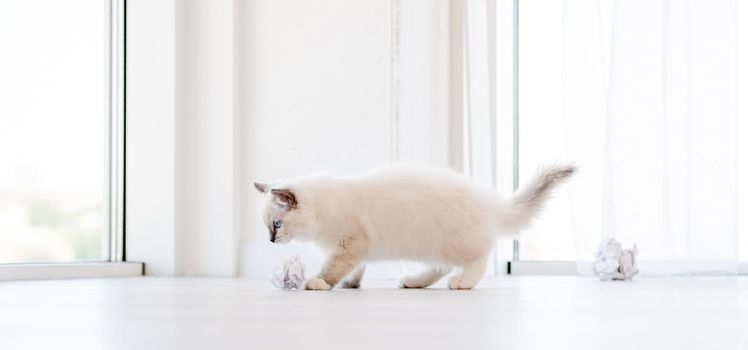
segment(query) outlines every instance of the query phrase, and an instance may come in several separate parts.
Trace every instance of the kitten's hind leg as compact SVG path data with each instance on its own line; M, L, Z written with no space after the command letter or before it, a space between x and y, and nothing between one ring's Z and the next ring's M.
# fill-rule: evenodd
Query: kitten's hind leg
M450 289L473 289L483 277L485 272L487 259L483 258L463 266L463 271L459 274L454 276L449 279L448 285Z
M400 288L424 288L428 287L436 282L451 271L451 268L447 267L435 267L422 272L416 275L405 276L401 279L400 284Z
M347 278L343 280L340 286L341 288L345 288L356 289L360 287L360 283L362 278L365 271L365 264L361 264L352 274L350 274Z

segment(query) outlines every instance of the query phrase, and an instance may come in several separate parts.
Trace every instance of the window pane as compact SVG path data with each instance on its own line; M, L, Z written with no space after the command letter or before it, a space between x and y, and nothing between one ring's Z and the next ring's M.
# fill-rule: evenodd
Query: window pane
M519 57L520 81L519 85L520 141L520 182L528 181L541 165L551 164L560 160L566 159L562 96L562 10L563 2L552 0L522 0L520 4L520 47ZM562 186L535 223L522 237L520 245L520 260L550 260L569 261L576 260L567 186Z
M108 107L109 89L108 32L108 1L4 0L0 2L0 114L0 263L108 260L108 147Z

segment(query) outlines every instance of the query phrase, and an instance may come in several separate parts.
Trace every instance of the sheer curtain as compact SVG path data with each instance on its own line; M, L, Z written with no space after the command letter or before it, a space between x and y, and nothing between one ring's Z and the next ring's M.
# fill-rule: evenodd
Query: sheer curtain
M587 261L602 237L614 237L627 244L639 244L643 273L733 273L737 270L738 250L738 33L737 4L736 0L646 1L565 0L563 12L563 111L568 155L581 165L580 176L571 185L570 197L576 250L580 261Z

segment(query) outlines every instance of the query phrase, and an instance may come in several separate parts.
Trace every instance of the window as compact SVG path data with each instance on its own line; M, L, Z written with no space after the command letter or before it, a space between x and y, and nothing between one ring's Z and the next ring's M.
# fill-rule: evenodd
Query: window
M120 2L72 0L65 1L45 0L31 2L23 0L0 1L0 43L3 53L0 57L0 189L0 263L107 261L120 259L121 253L122 165L121 161L122 119L122 39Z
M672 51L688 42L688 70L681 65L687 61L666 50L661 63L667 70L667 78L687 76L695 83L700 75L711 76L718 74L712 67L720 61L708 55L694 55L707 43L711 45L714 34L706 23L719 23L714 18L723 18L730 23L734 4L715 5L707 1L642 5L643 13L651 16L648 23L665 23L658 35L667 45L652 41L657 49L636 51L628 47L627 56L612 49L617 42L619 51L623 42L637 42L636 49L645 48L641 41L643 36L625 36L620 33L631 35L634 27L644 28L642 23L633 25L626 20L639 17L624 14L630 7L613 6L615 2L605 0L583 3L546 0L520 0L519 5L519 121L520 179L526 179L535 171L535 167L571 155L574 160L584 159L579 173L569 186L563 187L541 218L520 241L520 260L559 261L591 260L601 234L610 223L605 217L603 201L606 136L606 118L611 96L620 96L624 80L626 90L636 90L650 84L639 76L618 77L617 90L609 88L612 63L624 57L645 63L643 70L658 60L659 47ZM747 208L746 185L746 115L747 71L745 67L747 26L743 25L747 7L738 5L737 20L737 121L738 156L734 164L737 168L737 242L727 230L719 231L726 251L710 256L732 261L735 251L739 262L748 260L748 234L744 219ZM643 250L642 260L700 259L714 247L697 248L698 227L687 236L685 226L677 226L682 218L676 210L666 219L675 234L655 230L657 234L667 238L658 242L638 240ZM701 125L706 115L694 106L708 98L691 89L688 101L671 97L680 95L671 91L661 97L663 107L671 109L672 123L688 111L693 125ZM676 137L684 143L669 145L669 156L682 162L686 155L695 162L719 157L714 153L702 158L684 145L707 152L701 145L686 137L677 128L659 137L663 143ZM644 170L656 168L651 174L657 175L656 166L679 164L675 161L652 164L638 158ZM727 79L719 85L699 84L732 93L731 82ZM709 226L709 239L715 240L719 229ZM726 25L721 33L732 35L735 28ZM701 178L705 182L702 188L711 188L719 185ZM646 125L642 130L661 130L659 125ZM585 130L584 142L572 139ZM686 245L692 247L688 255L677 255L676 251L687 251ZM570 205L569 188L573 188L574 204ZM665 87L681 86L667 79ZM681 10L700 14L689 18ZM711 124L723 120L709 116ZM619 32L613 32L614 20L619 26ZM709 109L709 114L718 114L724 111ZM647 109L634 109L639 116ZM705 138L715 130L704 130ZM615 168L618 174L632 175ZM632 233L621 229L620 236ZM631 140L636 144L647 144L640 140ZM618 226L623 228L625 220L619 220ZM659 149L653 148L646 151L656 153ZM677 206L680 198L672 196ZM727 213L722 217L729 218L734 213ZM574 115L573 120L564 119L569 115ZM651 186L657 190L666 186ZM641 188L650 186L644 181ZM700 192L689 188L683 191Z

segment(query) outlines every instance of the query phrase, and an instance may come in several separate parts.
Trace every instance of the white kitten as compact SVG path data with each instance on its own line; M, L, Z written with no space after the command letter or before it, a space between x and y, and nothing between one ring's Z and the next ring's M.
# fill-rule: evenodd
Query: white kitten
M498 235L510 237L529 224L539 211L555 186L575 171L574 166L553 166L541 170L530 184L510 198L502 199L491 190L481 188L460 174L446 170L400 165L390 165L355 177L341 178L324 175L312 175L270 184L255 183L255 187L266 195L264 200L263 219L268 228L271 242L286 243L292 239L314 242L330 255L320 273L306 282L305 289L326 290L332 288L345 277L351 275L341 286L352 288L358 287L367 261L404 259L423 262L434 267L418 275L404 277L400 286L407 288L425 288L436 282L455 267L462 268L461 273L449 279L449 289L471 289L480 281L484 273L488 257Z

